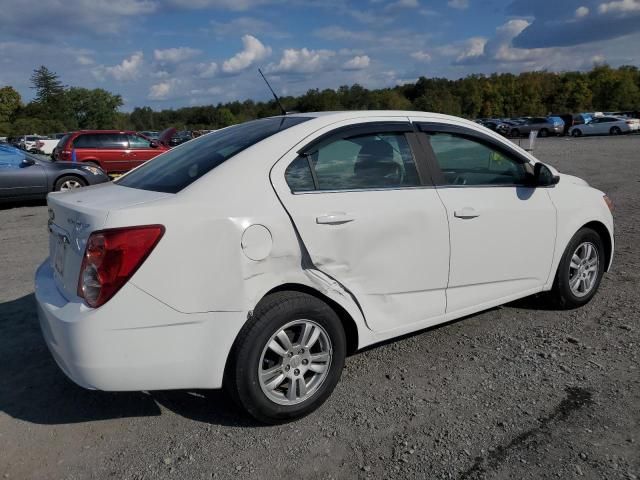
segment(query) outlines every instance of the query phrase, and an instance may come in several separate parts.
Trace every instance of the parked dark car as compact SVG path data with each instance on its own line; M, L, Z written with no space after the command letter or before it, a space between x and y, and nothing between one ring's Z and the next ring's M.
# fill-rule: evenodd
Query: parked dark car
M27 152L5 144L0 144L0 202L9 202L21 200L31 200L44 199L49 192L70 190L88 185L99 184L110 180L106 173L99 168L95 166L66 162L53 162L39 158Z
M92 164L100 167L109 174L126 172L136 167L169 149L169 140L173 135L176 129L167 129L162 133L157 141L148 138L134 131L102 130L85 130L69 133L60 140L52 155L53 160L72 161L80 163Z
M194 138L194 137L191 131L185 131L176 132L169 141L171 148L181 144Z
M501 121L497 120L486 120L481 123L482 125L504 136L508 135L511 129L509 125Z

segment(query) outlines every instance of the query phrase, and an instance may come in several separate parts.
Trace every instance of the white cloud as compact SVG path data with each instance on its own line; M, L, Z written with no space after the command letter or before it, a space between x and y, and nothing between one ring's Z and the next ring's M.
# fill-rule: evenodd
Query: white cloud
M293 73L309 73L319 71L326 63L329 59L335 55L335 52L328 50L311 50L303 48L299 50L293 49L285 49L279 63L269 65L268 71L276 73L286 72Z
M590 9L588 7L584 6L581 6L577 8L575 12L575 17L578 18L582 18L586 16L590 13Z
M617 0L615 1L607 2L599 5L598 9L599 13L620 12L640 12L640 0Z
M86 66L87 65L91 65L95 63L95 61L90 57L87 55L81 54L76 57L76 61L78 64Z
M200 63L197 67L199 71L199 76L202 78L212 78L217 74L218 70L218 66L216 62L211 62L209 63Z
M262 60L271 54L271 48L262 44L258 39L251 35L243 35L242 40L244 49L231 58L223 62L222 69L224 73L231 74L237 73L249 67L258 61Z
M219 9L237 11L244 11L263 4L274 3L276 2L273 0L169 0L169 3L174 6L182 8L195 9L215 8Z
M128 58L125 58L120 64L112 66L100 66L94 69L94 75L99 78L104 78L104 76L109 76L118 81L129 81L137 79L141 72L141 68L143 65L144 57L142 51L137 51Z
M469 0L448 0L447 5L452 8L460 10L464 10L468 8L469 6Z
M462 50L458 55L456 61L459 62L463 62L473 58L477 58L481 57L484 53L485 46L487 42L487 39L483 37L472 37L465 41Z
M200 50L188 47L176 47L178 48L160 49L154 49L154 57L156 61L170 63L176 63L190 59L200 54L201 52Z
M152 100L165 100L169 98L171 93L173 93L177 84L180 83L175 79L170 79L165 81L160 82L151 86L149 90L148 98Z
M419 0L396 0L396 1L389 4L388 4L386 8L387 10L397 8L418 8L420 5L418 1Z
M365 55L361 55L359 56L355 56L349 60L343 63L342 68L345 70L361 70L367 68L370 64L370 60L369 56Z
M422 51L417 51L412 53L411 52L411 57L420 62L429 62L432 60L432 56L428 52Z

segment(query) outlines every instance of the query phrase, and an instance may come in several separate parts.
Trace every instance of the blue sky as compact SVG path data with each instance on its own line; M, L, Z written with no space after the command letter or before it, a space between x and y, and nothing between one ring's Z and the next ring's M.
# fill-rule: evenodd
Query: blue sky
M373 89L413 81L422 75L456 78L472 73L511 72L544 69L556 71L589 69L596 63L640 65L640 0L363 0L357 1L271 0L7 0L0 10L0 85L14 85L27 100L33 96L28 84L31 71L42 63L59 74L65 84L90 88L101 87L123 96L126 110L146 104L156 109L240 100L268 98L268 92L256 72L261 66L281 94L300 94L311 88L332 88L356 82Z

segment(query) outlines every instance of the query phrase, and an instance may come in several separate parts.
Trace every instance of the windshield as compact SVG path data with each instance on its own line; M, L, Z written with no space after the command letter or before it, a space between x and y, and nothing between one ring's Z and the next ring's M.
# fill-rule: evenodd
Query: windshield
M305 117L273 117L248 122L230 127L199 137L163 154L148 162L116 181L118 185L139 189L170 193L177 193L205 174L243 150L281 131L310 119Z
M26 158L34 160L36 159L33 156L24 151L9 145L0 145L0 167L19 167Z

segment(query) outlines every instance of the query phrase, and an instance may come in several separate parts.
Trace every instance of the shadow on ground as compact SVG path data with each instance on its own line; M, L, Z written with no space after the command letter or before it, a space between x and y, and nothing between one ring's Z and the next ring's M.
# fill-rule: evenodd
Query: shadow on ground
M86 390L76 385L63 374L51 356L42 338L37 318L34 295L30 294L21 298L0 304L0 410L13 418L37 424L56 425L119 418L144 417L162 415L160 405L182 416L197 421L215 424L238 426L255 426L219 391L185 391L139 392L105 392Z

